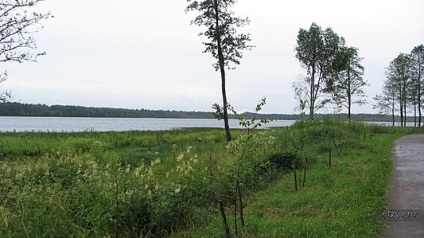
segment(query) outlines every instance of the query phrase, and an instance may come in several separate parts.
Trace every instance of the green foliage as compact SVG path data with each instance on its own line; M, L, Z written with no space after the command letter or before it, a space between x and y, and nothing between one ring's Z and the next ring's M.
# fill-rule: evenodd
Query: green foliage
M387 186L390 164L386 153L380 152L402 133L412 133L414 128L390 128L334 121L329 119L323 122L310 120L296 123L293 127L258 131L248 135L242 131L232 131L238 138L227 144L223 136L224 132L218 129L196 129L153 132L55 133L0 133L0 151L3 156L0 161L0 237L51 236L63 235L76 237L160 237L176 235L190 227L207 227L200 234L220 234L221 223L218 219L217 200L223 200L229 212L235 202L235 181L239 181L243 192L247 226L242 232L261 237L271 237L281 231L281 223L290 234L295 234L296 228L303 227L297 231L309 233L319 236L334 228L334 234L344 234L360 224L367 228L375 221L372 216L368 216L367 224L362 224L361 212L374 212L384 206L384 201L379 200L386 192L378 187ZM294 196L291 180L278 168L287 168L286 159L297 157L302 164L308 156L308 184ZM329 131L335 132L335 142L344 144L342 154L336 158L330 171L326 165L326 155L318 151L323 145L334 148ZM303 219L311 219L311 223L305 227L301 225ZM269 216L278 217L266 223L260 223ZM273 191L277 193L271 197L254 198L258 196L272 195ZM359 234L372 234L364 229ZM329 218L329 223L323 222L321 218ZM350 201L349 208L345 207L346 200Z
M333 65L335 65L336 71L334 79L328 81L326 91L330 93L333 101L341 111L341 107L346 107L349 120L351 115L351 110L352 104L357 104L361 105L366 103L366 99L362 99L367 96L362 88L368 84L363 78L364 72L364 68L361 64L362 58L359 57L357 48L342 45L336 54L336 59Z
M309 118L314 118L315 111L321 109L331 100L327 98L320 98L320 96L328 90L331 81L335 73L339 71L335 63L339 50L344 44L344 38L339 36L330 28L323 29L315 23L312 24L308 30L304 29L300 29L297 38L297 44L295 48L296 53L296 57L299 61L307 70L307 75L298 82L293 84L295 90L296 98L300 103L302 108L306 106L309 108Z
M56 105L52 106L36 104L25 104L13 102L14 103L0 103L0 115L7 116L33 116L56 117L70 116L71 117L102 117L125 118L195 118L214 119L214 112L196 112L174 111L159 110L137 109L101 108L74 106L68 106ZM258 119L274 118L280 120L301 120L305 119L301 115L295 114L261 114L246 112L244 114L248 120L254 116ZM375 114L353 114L352 119L359 121L391 121L392 117L391 116ZM315 119L322 119L327 116L337 116L332 115L316 114ZM348 118L347 114L341 114L336 117L344 120ZM229 119L237 119L236 115L229 115ZM396 121L400 121L400 117L395 117ZM413 117L409 117L407 121L412 121ZM214 111L216 110L214 106Z
M26 234L53 236L64 234L79 237L101 237L108 236L133 237L163 237L188 226L205 224L204 218L199 219L200 214L214 206L218 199L223 199L227 204L231 204L234 192L232 184L234 172L242 166L240 176L243 180L243 185L251 191L259 190L258 176L266 177L266 170L260 170L262 155L251 149L248 155L258 159L239 164L233 154L227 152L223 132L217 129L190 129L162 132L48 133L2 133L0 137L1 152L3 156L0 162L0 212L0 235L26 236ZM268 135L257 134L250 144L254 147L265 141L261 138ZM237 136L240 131L233 131Z
M254 130L261 127L262 125L267 124L272 121L273 121L273 119L261 118L262 119L257 118L257 114L261 111L263 106L265 106L266 102L266 98L265 97L260 100L260 101L256 106L256 107L253 113L250 118L247 118L246 113L238 114L235 110L230 104L227 105L228 109L232 112L237 116L239 120L239 124L244 128L248 130L248 135L251 130ZM217 112L219 109L218 107Z
M281 237L282 233L286 237L377 237L381 235L386 226L380 215L381 211L385 211L388 200L388 183L392 169L390 158L393 140L406 133L422 133L422 130L405 130L398 128L385 127L386 133L379 133L365 139L361 138L358 144L347 144L343 154L335 160L331 170L326 165L326 155L319 155L315 164L308 170L309 182L308 186L295 193L292 184L292 174L285 175L273 186L255 193L245 201L247 208L246 217L247 225L241 236L250 237ZM350 135L348 123L332 121L324 122L312 121L298 122L297 127L307 130L311 129L312 140L318 142L327 136L325 131L334 126L338 126L344 129L346 133ZM220 219L215 219L203 227L193 229L176 237L219 237L223 230ZM276 131L277 138L282 138L283 134L291 133L294 128ZM229 216L229 224L234 223L233 219ZM364 130L369 131L369 127L364 125ZM232 212L229 208L226 212ZM279 155L290 155L283 153Z
M288 172L289 171L291 171L300 167L300 162L301 164L300 158L298 154L293 152L285 152L287 153L283 153L273 154L268 158L271 165L277 169Z
M236 29L248 24L250 20L234 16L234 12L230 11L230 8L237 2L233 0L219 0L209 1L211 0L197 1L187 0L186 12L193 11L199 12L199 15L195 17L191 23L200 26L205 26L208 30L199 34L206 37L209 41L203 43L206 48L204 53L210 53L217 61L214 65L215 70L225 67L231 68L229 64L240 64L240 60L242 57L242 51L247 50L253 47L247 44L250 40L250 34L238 34Z
M5 103L0 103L0 115L7 116L32 116L55 117L102 117L125 118L208 118L212 119L214 115L210 112L194 112L163 110L136 109L112 108L107 108L85 107L81 106L59 105L31 104L12 102Z
M413 111L414 117L414 124L420 127L422 122L422 92L424 65L424 45L421 44L413 48L410 54L400 53L396 58L391 61L386 69L386 79L383 86L382 94L374 96L376 103L373 109L379 109L381 113L389 113L392 115L393 125L395 124L395 111L399 112L401 126L406 126L408 111Z
M208 41L202 42L205 46L204 53L211 53L212 57L217 60L213 65L216 71L220 71L222 90L221 88L223 103L221 108L217 103L212 106L217 112L213 114L219 119L223 119L226 133L227 142L231 141L232 137L230 132L228 112L227 108L228 104L226 92L226 76L225 72L226 68L233 69L232 64L238 65L243 55L243 50L249 50L254 46L248 45L250 38L250 34L239 34L236 29L248 25L249 20L234 16L235 14L229 9L237 2L233 0L204 0L200 1L192 0L187 0L186 12L194 11L199 13L190 24L207 27L205 31L199 34L206 37Z

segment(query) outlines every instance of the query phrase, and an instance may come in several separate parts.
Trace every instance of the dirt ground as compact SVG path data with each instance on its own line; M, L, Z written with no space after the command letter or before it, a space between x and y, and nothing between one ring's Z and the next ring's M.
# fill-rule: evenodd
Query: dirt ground
M386 219L388 227L383 237L388 238L405 238L420 237L424 238L424 135L413 135L400 138L395 142L392 157L394 164L394 171L392 177L390 188L390 201L387 211L383 212L382 216Z

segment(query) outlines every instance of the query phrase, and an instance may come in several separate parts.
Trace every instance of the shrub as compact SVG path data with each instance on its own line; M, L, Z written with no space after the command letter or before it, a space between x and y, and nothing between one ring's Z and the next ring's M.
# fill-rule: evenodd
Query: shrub
M301 165L301 159L298 153L292 152L283 152L285 153L280 153L272 154L272 155L268 157L268 159L271 165L280 170L286 172L292 171L295 168L299 168Z

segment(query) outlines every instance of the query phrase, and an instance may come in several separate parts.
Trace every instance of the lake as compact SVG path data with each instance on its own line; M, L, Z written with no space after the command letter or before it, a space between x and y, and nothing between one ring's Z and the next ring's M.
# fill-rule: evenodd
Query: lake
M94 131L106 131L153 130L168 130L184 128L224 128L223 121L219 121L215 119L182 119L160 118L87 118L65 117L0 117L0 132L22 132L26 131L43 132L71 132ZM291 126L295 121L293 120L277 120L263 126L263 128ZM229 120L231 128L243 128L237 123L240 121L233 119Z

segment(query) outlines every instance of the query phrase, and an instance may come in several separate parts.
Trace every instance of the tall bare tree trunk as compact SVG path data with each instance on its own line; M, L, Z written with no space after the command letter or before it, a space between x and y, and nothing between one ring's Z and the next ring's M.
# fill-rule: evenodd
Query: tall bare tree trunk
M315 66L312 66L312 71L310 81L310 104L309 102L310 116L309 114L310 119L312 119L314 118L315 100L315 72L316 74Z
M404 109L404 127L406 127L407 121L407 101L406 97L405 97L403 109Z
M417 89L418 93L418 118L419 116L418 121L419 121L418 123L418 127L421 127L422 116L421 105L421 99L422 101L421 96L422 92L421 91L421 65L419 66L418 79L418 91Z
M403 86L403 101L404 117L404 125L402 126L406 127L407 117L407 102L408 100L406 90L407 90L407 86L406 81L404 81Z
M399 88L399 107L401 122L401 127L403 127L403 119L404 121L403 112L404 112L403 107L403 101L402 88Z
M348 71L348 76L347 81L348 79L347 90L347 96L348 96L347 100L348 106L347 104L348 110L348 116L349 122L350 124L351 116L351 109L352 101L351 88L351 84L350 71Z
M223 108L224 124L226 135L227 142L231 142L231 137L229 123L227 106L228 104L226 93L226 83L225 66L224 57L222 51L221 37L219 21L219 15L218 4L217 0L214 0L215 18L215 26L217 30L216 40L218 49L219 65L221 76L222 88Z
M392 125L394 128L395 124L395 97L393 94L392 99Z
M223 108L224 118L224 124L226 135L227 142L230 142L232 138L231 137L230 131L228 114L227 105L228 104L227 99L225 85L225 73L223 69L221 70L222 86L222 93L224 109Z

